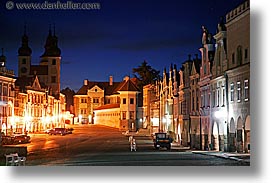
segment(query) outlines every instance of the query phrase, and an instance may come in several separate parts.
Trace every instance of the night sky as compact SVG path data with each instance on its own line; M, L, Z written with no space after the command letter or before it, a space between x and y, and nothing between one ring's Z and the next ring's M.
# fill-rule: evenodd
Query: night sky
M26 23L29 45L32 50L32 64L38 64L44 51L44 46L49 30L50 25L55 24L56 34L59 40L58 45L62 52L61 79L61 88L70 87L76 91L82 86L84 78L93 81L107 81L110 75L113 75L115 81L121 81L125 75L133 76L132 68L137 67L144 59L154 68L162 72L164 67L168 68L171 63L176 64L178 66L188 58L188 54L200 54L199 49L201 45L202 25L206 26L210 33L215 34L220 17L243 2L243 0L194 0L190 1L178 0L97 0L85 0L80 1L75 0L74 2L93 2L100 3L101 10L6 10L6 1L0 3L0 48L4 47L4 54L7 58L7 68L14 70L17 76L17 54L18 49L21 45L21 37L24 31L24 24ZM23 1L15 0L12 2L44 2L46 1L25 0ZM67 2L63 0L59 2Z

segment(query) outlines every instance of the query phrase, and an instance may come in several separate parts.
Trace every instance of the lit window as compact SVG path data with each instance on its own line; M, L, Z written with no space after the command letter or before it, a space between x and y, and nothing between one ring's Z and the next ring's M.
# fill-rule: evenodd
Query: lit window
M99 101L99 98L93 98L93 103L97 103L98 105Z
M249 100L249 82L250 81L246 80L244 82L244 100L247 101Z
M237 82L237 101L240 102L241 100L241 83L239 82Z
M231 101L234 101L234 83L231 83L230 87Z

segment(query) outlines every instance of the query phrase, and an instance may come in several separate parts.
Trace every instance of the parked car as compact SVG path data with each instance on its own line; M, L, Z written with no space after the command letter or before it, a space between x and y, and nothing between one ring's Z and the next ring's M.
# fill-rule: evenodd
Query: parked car
M2 145L9 145L18 144L29 143L30 141L30 136L23 134L14 134L16 135L8 136L2 136Z
M48 134L51 135L58 135L58 134L62 135L62 136L67 134L67 132L66 128L55 128L50 130L49 130Z
M154 146L157 150L158 149L161 147L166 147L168 151L169 150L171 149L171 144L173 140L167 133L155 133L153 141L154 142Z
M44 131L44 132L48 134L51 130L54 130L52 129L48 129Z
M67 134L72 134L72 131L75 129L71 128L67 128L67 130L66 128Z
M14 135L13 138L13 144L25 143L29 143L30 141L30 136L22 134L18 134L20 135Z

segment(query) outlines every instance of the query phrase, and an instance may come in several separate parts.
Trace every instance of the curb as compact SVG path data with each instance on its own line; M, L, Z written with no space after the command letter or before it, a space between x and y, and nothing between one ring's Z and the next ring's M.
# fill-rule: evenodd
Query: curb
M212 154L211 154L204 152L191 151L193 152L191 153L205 155L210 156L214 156L219 158L228 159L234 160L239 162L250 163L250 160L249 162L242 159L237 158L235 157L231 157L226 155Z

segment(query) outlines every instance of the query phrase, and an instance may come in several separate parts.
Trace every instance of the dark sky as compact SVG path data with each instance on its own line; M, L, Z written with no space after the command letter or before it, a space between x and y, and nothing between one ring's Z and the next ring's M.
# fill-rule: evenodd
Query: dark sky
M190 1L180 0L85 0L76 0L73 2L96 2L101 4L101 10L19 10L15 9L9 10L6 9L6 1L0 1L0 47L4 49L4 53L7 58L7 68L14 70L17 76L17 51L21 44L21 39L24 29L25 22L27 26L27 34L29 37L29 44L32 50L32 64L38 64L43 51L50 24L55 24L56 34L59 39L59 46L62 52L61 81L61 89L67 87L77 90L82 86L84 78L94 81L107 81L110 75L114 75L114 81L121 81L125 75L132 75L132 68L137 67L144 59L154 68L162 71L164 67L168 67L172 63L178 66L188 58L187 54L199 54L199 49L201 45L202 25L206 26L210 33L215 34L218 21L220 17L225 15L229 11L238 5L244 0L194 0ZM44 2L46 1L24 0L14 0L13 3L26 2ZM49 0L48 2L57 2ZM63 0L59 2L67 2Z

